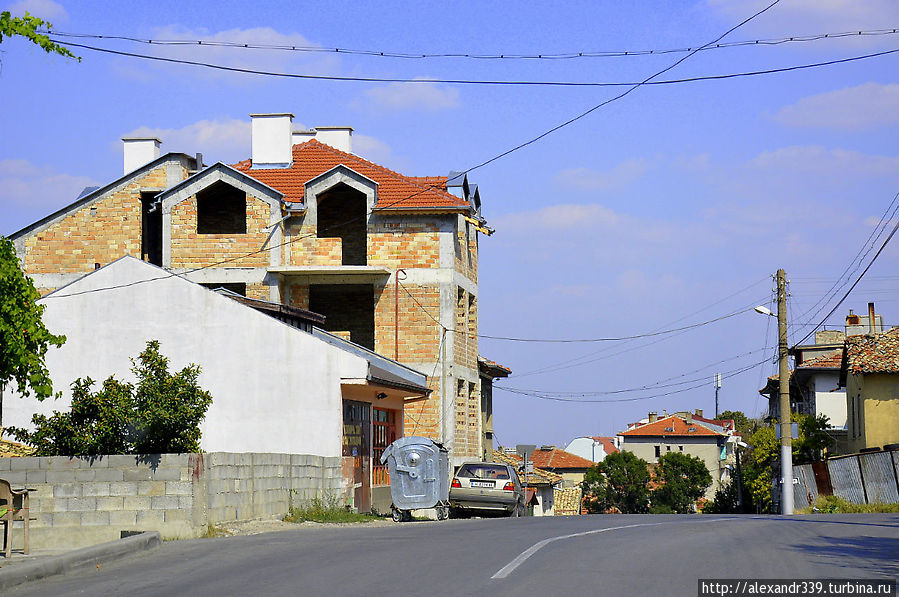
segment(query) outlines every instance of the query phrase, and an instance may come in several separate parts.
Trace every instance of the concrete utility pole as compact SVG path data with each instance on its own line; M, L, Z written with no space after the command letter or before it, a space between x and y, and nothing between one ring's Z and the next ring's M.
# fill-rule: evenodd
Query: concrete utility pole
M792 438L791 413L789 389L788 346L787 333L786 306L786 284L785 273L783 269L779 269L776 275L778 312L777 310L778 328L779 382L780 414L782 498L782 515L793 515L794 509L792 458Z

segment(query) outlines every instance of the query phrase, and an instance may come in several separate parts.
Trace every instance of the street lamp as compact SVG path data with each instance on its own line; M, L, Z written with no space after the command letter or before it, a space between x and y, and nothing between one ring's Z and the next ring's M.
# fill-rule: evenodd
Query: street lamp
M789 377L787 342L786 305L786 288L785 273L783 269L779 269L776 273L778 310L776 316L778 320L778 341L779 385L781 460L782 494L782 514L791 516L794 512L792 458L792 428L790 420ZM754 310L759 313L774 316L770 310L762 306L757 306Z

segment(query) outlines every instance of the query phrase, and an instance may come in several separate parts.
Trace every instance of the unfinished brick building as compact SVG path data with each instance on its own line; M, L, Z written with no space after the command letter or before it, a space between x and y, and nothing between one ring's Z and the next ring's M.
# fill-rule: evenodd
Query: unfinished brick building
M291 114L252 114L252 156L238 164L204 166L201 157L178 153L161 154L159 139L124 138L124 176L100 188L88 189L73 203L12 235L25 267L43 293L54 289L128 253L210 287L223 287L245 296L307 309L326 316L325 329L429 375L430 398L406 404L402 412L380 409L375 395L347 408L347 422L362 423L363 435L370 433L373 462L390 439L402 435L424 435L445 443L456 461L483 457L484 444L478 359L478 232L487 232L477 188L463 176L407 177L350 153L352 128L328 127L294 133Z

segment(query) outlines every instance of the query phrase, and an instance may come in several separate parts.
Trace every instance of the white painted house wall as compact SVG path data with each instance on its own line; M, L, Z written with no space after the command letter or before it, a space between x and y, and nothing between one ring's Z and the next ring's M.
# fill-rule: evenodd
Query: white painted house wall
M831 428L847 429L847 410L846 389L839 387L839 372L819 372L814 374L809 382L809 390L814 392L815 400L815 413L819 415L823 414L828 417Z
M576 455L593 462L600 462L605 458L606 454L603 443L595 440L590 437L579 437L572 440L564 449L565 451Z
M50 332L67 335L67 341L60 349L50 348L46 360L56 391L63 391L63 398L39 402L7 392L4 402L4 425L29 427L32 414L68 409L71 398L70 385L76 378L90 376L99 384L113 373L117 379L134 381L130 360L143 350L148 340L159 340L161 353L169 359L169 371L176 371L193 362L201 366L199 385L210 392L214 400L202 425L201 448L205 451L280 453L341 456L342 427L341 378L364 379L368 371L366 360L191 282L132 257L124 257L42 298L39 302L47 307L43 319Z

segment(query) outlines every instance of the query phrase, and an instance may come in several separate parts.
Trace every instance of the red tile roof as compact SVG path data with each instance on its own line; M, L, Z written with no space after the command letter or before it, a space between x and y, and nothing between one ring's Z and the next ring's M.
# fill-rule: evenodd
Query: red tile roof
M839 369L842 362L842 350L839 350L823 355L802 362L798 367L804 369L808 368L823 369Z
M562 476L555 473L541 469L534 465L533 472L525 474L523 471L519 473L522 482L526 482L530 485L554 485L562 482ZM522 466L522 458L516 454L512 455L506 454L498 450L494 450L492 454L494 461L518 467Z
M285 201L296 203L303 201L305 184L309 181L337 166L342 165L378 183L378 200L376 208L401 210L406 209L466 209L471 208L466 201L446 192L446 177L408 177L373 163L353 154L344 152L313 139L293 146L293 165L288 168L252 169L251 159L233 165L234 168L283 193Z
M635 436L653 436L657 437L678 436L720 436L725 434L715 432L700 424L689 424L683 419L672 415L652 423L643 424L617 435L630 437ZM694 429L694 431L689 431L689 429Z
M868 373L899 373L899 328L894 328L887 332L873 336L862 335L849 337L846 341L846 362L847 372L851 374Z
M614 444L614 438L610 437L605 437L595 436L591 438L595 441L602 443L604 451L608 455L619 451Z
M591 461L561 449L555 448L549 450L537 449L532 453L531 458L535 466L549 470L570 469L586 469L592 467L594 463Z

